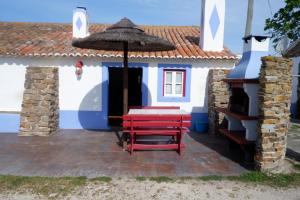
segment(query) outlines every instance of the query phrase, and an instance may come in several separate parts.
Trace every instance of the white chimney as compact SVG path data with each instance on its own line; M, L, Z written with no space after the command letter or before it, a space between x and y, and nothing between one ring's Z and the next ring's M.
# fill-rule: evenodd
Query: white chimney
M73 12L73 38L83 38L88 36L89 34L88 28L89 30L88 23L88 17L86 8L82 7L77 7Z
M225 0L202 0L202 8L200 36L200 47L205 51L222 51L223 49L224 33L225 11Z

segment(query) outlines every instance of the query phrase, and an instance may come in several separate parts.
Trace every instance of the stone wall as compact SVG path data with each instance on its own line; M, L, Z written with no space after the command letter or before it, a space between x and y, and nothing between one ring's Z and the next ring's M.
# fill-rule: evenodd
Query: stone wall
M259 101L259 116L257 132L258 136L256 148L256 152L255 161L257 169L261 171L280 172L282 169L286 151L286 138L288 131L290 116L290 102L292 91L292 61L288 59L268 56L262 58L262 65L259 78L260 90L258 95Z
M58 68L48 67L27 67L26 75L25 80L25 88L23 96L22 111L21 110L20 136L31 136L35 135L40 136L47 136L53 133L57 130L59 121L59 115L58 92Z
M222 113L216 112L215 109L217 107L227 108L229 100L229 95L227 85L228 84L221 80L225 78L227 78L226 77L230 70L224 69L212 69L209 71L208 78L208 109L209 131L210 134L215 134L216 132L216 127L221 124L224 118L224 114Z

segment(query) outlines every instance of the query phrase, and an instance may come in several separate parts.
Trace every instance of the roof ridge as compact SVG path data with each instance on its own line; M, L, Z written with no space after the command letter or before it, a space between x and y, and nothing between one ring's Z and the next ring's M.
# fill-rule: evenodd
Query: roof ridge
M72 23L55 22L31 22L15 21L0 21L1 24L34 24L32 25L36 24L40 24L55 25L72 25Z
M25 24L23 25L30 24L34 25L38 24L53 25L72 25L72 22L34 22L16 21L0 21L1 24ZM156 27L161 28L159 27L172 28L176 28L180 27L185 28L183 27L189 28L191 27L196 28L200 28L200 26L194 25L159 25L141 24L137 24L138 26L145 27ZM89 23L89 25L103 26L112 25L114 24L108 23L99 23L91 22L93 23Z

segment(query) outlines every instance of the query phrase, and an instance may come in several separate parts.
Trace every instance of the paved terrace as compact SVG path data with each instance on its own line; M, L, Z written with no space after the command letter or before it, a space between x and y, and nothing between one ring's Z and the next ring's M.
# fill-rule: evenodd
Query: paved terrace
M55 135L48 137L18 137L17 134L5 133L0 133L0 174L7 174L33 176L85 176L89 177L106 176L118 177L123 176L192 176L215 175L236 175L248 171L237 162L241 156L229 152L227 141L221 138L210 137L206 134L192 133L185 135L184 141L187 147L181 157L174 151L138 151L131 155L127 152L124 152L118 144L118 132L102 132L75 130L61 130Z
M287 157L296 161L300 162L300 120L293 120L291 124L291 126L289 132L287 136L287 151L286 155Z

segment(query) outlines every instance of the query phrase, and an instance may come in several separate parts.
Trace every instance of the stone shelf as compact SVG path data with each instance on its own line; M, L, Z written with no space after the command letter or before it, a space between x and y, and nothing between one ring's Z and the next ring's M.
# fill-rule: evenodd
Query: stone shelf
M243 84L259 84L259 80L257 79L237 79L225 78L227 79L223 79L223 81L231 85L230 86L230 87L235 88L243 88Z
M250 83L257 84L259 83L259 79L239 79L227 78L222 80L225 82L230 83Z
M229 110L225 108L221 108L217 107L216 109L217 111L225 114L234 118L241 120L258 120L258 117L244 115L237 113L232 112Z
M255 142L251 141L246 140L245 135L245 131L230 131L226 129L222 128L220 128L218 129L220 133L232 140L241 145L253 144Z

